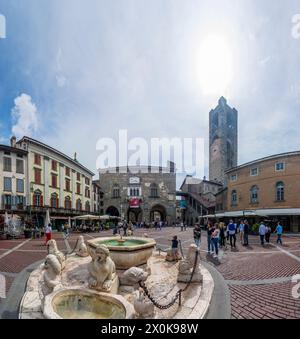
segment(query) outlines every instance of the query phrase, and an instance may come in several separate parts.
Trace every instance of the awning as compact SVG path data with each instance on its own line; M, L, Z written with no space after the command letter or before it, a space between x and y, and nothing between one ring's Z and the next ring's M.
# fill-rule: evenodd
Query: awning
M299 215L300 217L300 208L289 208L285 209L266 209L252 210L234 211L222 213L218 213L214 215L208 215L203 217L213 218L232 217L232 218L239 217L244 217L259 216L263 217L272 216L284 216Z
M256 210L257 215L260 216L274 216L279 215L277 216L284 215L300 215L300 208L288 208L286 209L266 209Z

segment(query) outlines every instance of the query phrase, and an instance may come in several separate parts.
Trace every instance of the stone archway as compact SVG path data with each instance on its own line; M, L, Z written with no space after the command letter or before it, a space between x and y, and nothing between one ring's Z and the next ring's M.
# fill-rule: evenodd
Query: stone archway
M167 216L165 207L162 205L158 204L153 206L152 207L150 211L150 220L151 222L156 221L161 221L165 222L166 220L166 216Z
M130 221L134 223L135 222L142 222L143 218L143 212L141 208L129 208L127 212L127 219L129 223Z
M106 210L106 214L110 216L112 216L119 217L120 215L119 210L114 206L109 206Z

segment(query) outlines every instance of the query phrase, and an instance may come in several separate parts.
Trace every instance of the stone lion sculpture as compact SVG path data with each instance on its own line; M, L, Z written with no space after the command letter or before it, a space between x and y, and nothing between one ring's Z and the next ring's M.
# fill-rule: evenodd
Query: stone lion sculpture
M118 288L118 278L116 274L116 269L115 264L110 257L109 250L106 245L100 244L95 251L91 252L92 260L88 266L88 270L91 276L89 280L89 286L96 289L101 291L108 292L116 293Z
M76 255L80 256L81 257L87 257L89 255L87 247L85 243L84 238L81 234L78 238L77 243L77 245L75 251Z
M194 269L194 274L192 280L192 282L202 282L202 276L200 268L200 254L196 245L195 244L191 244L188 251L187 258L183 260L179 263L179 272L177 281L180 282L188 282L190 279L193 271ZM197 260L195 263L197 251L198 253Z
M122 277L122 279L120 279L121 283L121 284L126 285L132 286L137 285L139 281L143 281L142 282L146 281L149 275L150 274L141 268L135 267L131 267L131 268L125 271Z
M43 276L43 280L46 286L52 291L56 286L60 285L61 281L61 270L62 272L61 264L57 257L53 254L49 254L46 258L43 267L44 271Z
M49 241L48 241L47 245L48 249L48 254L52 254L56 256L61 265L61 266L62 271L65 267L65 263L66 259L64 254L60 251L58 249L56 241L53 239Z

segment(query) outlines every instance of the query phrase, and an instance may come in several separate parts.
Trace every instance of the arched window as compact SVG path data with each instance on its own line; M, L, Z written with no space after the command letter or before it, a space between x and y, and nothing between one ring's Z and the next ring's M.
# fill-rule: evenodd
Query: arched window
M36 190L33 195L33 206L38 207L42 207L43 205L43 199L42 192L40 190Z
M50 202L50 206L53 208L58 208L59 206L59 202L58 195L55 193L54 192L51 196Z
M120 190L119 185L115 184L113 188L113 193L112 191L113 195L113 198L120 198Z
M72 205L70 197L66 197L65 200L65 209L71 210L72 209Z
M276 200L279 201L284 201L284 183L282 182L278 182L276 185Z
M82 209L82 204L80 199L77 199L76 204L76 209L77 211L81 211Z
M85 206L85 210L86 212L90 212L90 205L89 201L86 201Z
M153 183L152 182L150 189L150 197L153 198L157 198L158 196L158 189L157 184Z
M252 186L252 188L250 190L250 199L251 203L257 203L258 201L258 187L256 186Z
M233 205L237 205L237 191L235 190L234 189L231 193L231 204Z

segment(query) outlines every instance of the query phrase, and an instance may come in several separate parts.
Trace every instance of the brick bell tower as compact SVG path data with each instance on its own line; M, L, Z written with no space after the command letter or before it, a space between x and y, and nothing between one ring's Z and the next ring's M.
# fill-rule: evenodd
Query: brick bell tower
M216 181L221 182L224 186L226 183L225 170L237 166L238 154L238 112L235 108L231 108L224 97L219 98L218 106L215 109L210 111L209 116L209 177L211 181Z

